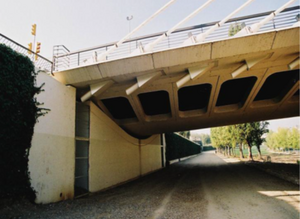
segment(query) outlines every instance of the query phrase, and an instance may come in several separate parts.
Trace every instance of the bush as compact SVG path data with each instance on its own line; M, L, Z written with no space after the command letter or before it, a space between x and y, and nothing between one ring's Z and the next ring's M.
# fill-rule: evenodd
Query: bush
M17 197L24 196L32 200L35 198L35 193L30 186L30 182L28 168L28 158L34 126L36 122L37 117L42 114L34 97L34 95L41 91L41 87L35 87L35 79L36 75L33 64L28 57L18 53L3 44L0 44L0 119L0 138L1 142L0 147L0 173L1 177L0 184L0 197Z

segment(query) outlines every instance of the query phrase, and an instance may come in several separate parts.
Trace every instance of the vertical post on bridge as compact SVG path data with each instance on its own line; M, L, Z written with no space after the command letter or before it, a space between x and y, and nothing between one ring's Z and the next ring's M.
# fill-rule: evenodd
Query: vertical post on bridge
M235 10L219 22L217 23L206 31L205 32L198 35L196 37L192 36L187 39L183 44L186 45L190 45L194 43L199 43L204 41L208 35L209 35L224 24L231 18L236 14L246 7L247 6L255 0L249 0L246 2L241 6Z
M261 27L267 23L276 16L290 5L296 1L294 0L290 0L285 4L275 11L273 12L269 15L259 22L254 24L249 27L245 27L239 32L234 36L243 36L252 33L256 33Z
M129 34L131 31L131 20L133 19L133 15L129 16L131 17L127 16L127 20L129 23ZM131 53L131 42L129 42L129 53ZM130 37L129 38L130 40Z
M99 56L96 61L103 61L105 60L107 55L112 52L116 49L125 41L132 35L142 27L152 20L155 17L167 8L177 0L172 0L170 1L156 12L146 20L133 30L124 37L114 45L111 47L106 51L99 55Z
M167 31L167 32L163 34L155 40L152 42L148 44L144 47L143 52L147 52L152 51L155 45L156 45L171 34L173 32L180 26L192 18L198 13L205 8L215 0L209 0L201 6L178 23L173 27ZM141 52L137 50L133 52L135 54Z

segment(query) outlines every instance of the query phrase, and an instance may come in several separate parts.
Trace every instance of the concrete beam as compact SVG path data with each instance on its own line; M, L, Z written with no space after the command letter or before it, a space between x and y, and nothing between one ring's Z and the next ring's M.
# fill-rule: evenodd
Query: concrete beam
M235 78L242 73L247 70L247 71L255 65L261 61L269 57L271 55L266 55L268 56L259 57L251 59L249 59L245 60L245 63L240 67L232 73L231 72L232 78Z
M211 64L207 66L199 66L188 68L189 73L182 78L178 81L176 83L177 87L179 88L183 86L185 84L191 80L196 80L194 79L198 78L207 72L211 70L214 66Z
M99 96L101 94L111 86L114 84L114 81L110 80L106 81L105 81L95 84L91 84L90 87L90 91L89 91L81 97L81 101L84 102L91 98L93 96Z
M127 89L126 90L126 94L129 95L131 94L148 83L149 83L154 80L160 76L161 76L161 72L158 72L154 73L153 75L153 73L140 76L136 77L137 83L136 83Z
M298 56L295 60L293 60L289 65L288 63L288 68L291 70L296 68L298 65L298 68L300 64L300 60Z

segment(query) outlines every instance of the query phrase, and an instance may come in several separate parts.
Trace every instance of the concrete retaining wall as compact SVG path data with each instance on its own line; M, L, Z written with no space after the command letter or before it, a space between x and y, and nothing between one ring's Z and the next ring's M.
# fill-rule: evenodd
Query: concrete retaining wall
M51 110L48 114L40 118L34 129L34 135L32 141L32 146L29 157L29 168L32 186L37 193L36 203L49 203L74 198L75 168L75 123L76 91L74 88L65 86L48 75L42 73L37 76L37 86L46 83L44 87L45 91L38 95L38 101L44 103L43 107ZM162 167L161 150L161 140L160 135L155 135L145 140L140 140L132 137L125 132L98 108L91 101L90 104L90 125L89 152L89 192L96 192L122 183L159 169Z
M34 129L34 135L32 141L32 145L29 157L29 168L32 186L37 193L36 203L43 203L56 202L62 200L73 198L74 192L75 147L74 149L75 141L75 89L71 87L67 87L44 73L40 73L37 77L37 85L46 84L43 88L45 91L40 93L37 98L39 102L44 103L43 108L47 108L52 110L46 115L40 118Z
M90 117L90 154L89 161L90 165L89 174L89 189L92 193L121 183L138 177L161 168L162 167L161 160L161 154L160 135L153 136L148 139L140 141L139 139L134 138L129 135L117 125L99 109L92 103L90 103L91 114Z

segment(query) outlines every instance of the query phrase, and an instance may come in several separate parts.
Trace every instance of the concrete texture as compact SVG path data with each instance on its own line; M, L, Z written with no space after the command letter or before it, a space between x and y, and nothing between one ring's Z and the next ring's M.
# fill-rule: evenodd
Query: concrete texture
M45 103L41 106L50 110L47 115L39 118L37 123L34 128L34 133L32 141L32 145L29 156L29 168L32 186L37 193L36 203L44 203L55 202L68 199L73 198L74 194L74 186L75 152L74 148L75 142L75 89L71 87L67 87L44 73L40 73L37 77L37 85L46 84L43 88L45 91L40 93L37 98L38 102Z
M97 106L90 102L90 107L91 111L90 118L90 153L89 162L90 166L89 171L89 188L90 192L96 192L138 177L161 168L162 167L161 160L161 154L160 135L153 136L148 139L141 141L130 136L101 111Z

